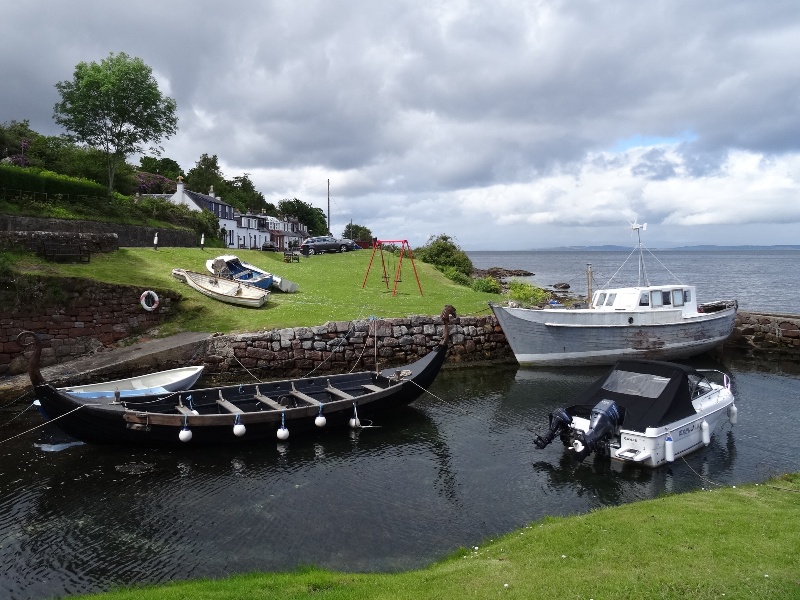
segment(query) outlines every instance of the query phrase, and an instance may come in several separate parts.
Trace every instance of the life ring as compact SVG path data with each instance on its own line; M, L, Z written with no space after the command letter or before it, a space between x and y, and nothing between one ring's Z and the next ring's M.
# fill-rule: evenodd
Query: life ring
M145 310L149 312L153 311L158 308L159 304L159 299L156 293L153 291L148 290L148 291L143 292L140 298L140 304Z

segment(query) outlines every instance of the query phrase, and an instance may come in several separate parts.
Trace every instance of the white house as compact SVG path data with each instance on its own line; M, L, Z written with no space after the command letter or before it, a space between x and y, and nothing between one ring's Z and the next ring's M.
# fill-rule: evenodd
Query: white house
M287 249L308 236L308 228L293 217L283 220L264 214L241 213L233 207L223 202L221 198L216 197L212 188L207 195L185 189L182 177L178 177L177 190L169 199L172 203L185 205L191 210L201 211L206 208L218 218L220 227L225 230L226 245L230 248L244 248L259 249L265 244L271 243L280 250Z

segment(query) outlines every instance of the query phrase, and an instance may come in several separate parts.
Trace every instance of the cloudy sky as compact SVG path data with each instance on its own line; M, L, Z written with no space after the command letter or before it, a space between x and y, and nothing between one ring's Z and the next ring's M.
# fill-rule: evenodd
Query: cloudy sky
M328 211L328 179L332 233L339 235L349 221L369 227L380 239L408 239L413 247L440 233L448 233L466 250L542 248L560 245L636 244L627 224L635 219L649 224L643 242L651 248L691 244L800 244L800 3L795 0L575 0L571 1L343 0L114 2L107 0L0 0L0 122L28 119L33 129L48 136L63 133L52 119L57 81L70 80L77 62L98 62L114 51L138 57L151 67L163 93L177 100L179 134L163 143L164 154L189 171L203 153L216 154L227 178L247 173L270 202L296 197Z

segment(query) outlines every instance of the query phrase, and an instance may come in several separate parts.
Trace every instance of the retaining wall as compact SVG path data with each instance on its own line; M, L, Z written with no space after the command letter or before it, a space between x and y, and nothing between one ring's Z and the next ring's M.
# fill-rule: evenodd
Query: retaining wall
M777 313L750 313L740 311L737 315L733 333L723 346L723 352L736 353L745 357L763 361L777 360L791 362L800 362L800 316Z
M120 247L151 247L156 233L159 237L159 246L170 247L190 247L199 246L199 240L193 231L176 229L161 229L153 227L89 221L4 215L0 215L0 247L4 244L3 239L14 240L14 234L21 232L40 232L40 235L58 235L61 241L82 241L92 238L87 236L101 236L116 235L117 245L113 249ZM112 250L95 250L103 253Z
M26 371L28 362L15 340L21 330L35 331L43 341L42 366L58 364L96 351L158 326L168 315L174 302L180 299L180 294L167 290L155 290L159 298L159 308L149 313L139 304L143 288L98 283L76 278L60 278L56 281L46 278L20 276L14 279L0 279L0 294L2 298L0 313L0 376L18 374Z

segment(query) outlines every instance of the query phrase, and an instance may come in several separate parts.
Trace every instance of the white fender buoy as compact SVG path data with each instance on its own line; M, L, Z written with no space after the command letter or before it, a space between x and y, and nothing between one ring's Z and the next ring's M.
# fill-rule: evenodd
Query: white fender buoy
M704 419L701 424L702 442L706 446L710 444L710 429L708 424Z
M349 426L354 429L361 427L359 419L356 417L354 417L349 420Z
M574 440L573 445L573 449L577 452L579 453L583 451L584 447L581 441L579 440Z
M315 418L315 424L316 426L321 428L325 426L326 424L326 417L325 417L321 414Z
M285 412L282 412L281 417L281 425L277 432L277 438L280 440L284 440L288 439L289 435L289 431L285 425Z
M181 442L189 442L192 438L192 432L189 428L185 427L179 432L179 438Z
M674 451L674 441L669 432L665 441L665 458L667 462L673 462L675 458Z
M731 425L736 425L738 418L738 409L735 404L731 404L728 408L728 415Z
M241 423L238 423L233 426L233 431L234 435L238 437L242 437L246 433L246 429L245 425Z

